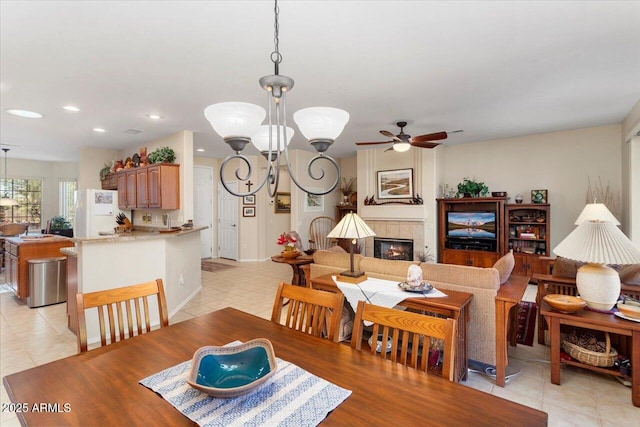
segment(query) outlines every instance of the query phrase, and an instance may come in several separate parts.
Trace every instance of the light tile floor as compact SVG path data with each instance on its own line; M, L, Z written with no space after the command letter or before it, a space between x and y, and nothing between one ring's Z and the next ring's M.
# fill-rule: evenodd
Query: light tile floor
M472 372L464 385L548 412L550 426L614 426L640 424L640 409L632 406L630 388L623 386L611 377L572 367L562 367L562 386L551 385L547 347L538 345L536 339L534 347L518 346L509 350L510 370L519 374L511 378L504 388L495 386L492 380L484 375ZM75 336L67 329L66 304L60 304L40 308L30 309L10 292L0 293L0 377L75 354L76 350ZM169 320L172 324L215 310L229 306L269 319L277 285L281 281L291 281L291 271L290 266L271 262L240 263L223 260L217 261L234 266L214 273L202 271L202 291ZM2 427L20 425L13 414L2 413L0 419ZM532 301L535 297L535 288L531 285L525 295L526 300ZM10 402L3 386L0 396L1 403Z

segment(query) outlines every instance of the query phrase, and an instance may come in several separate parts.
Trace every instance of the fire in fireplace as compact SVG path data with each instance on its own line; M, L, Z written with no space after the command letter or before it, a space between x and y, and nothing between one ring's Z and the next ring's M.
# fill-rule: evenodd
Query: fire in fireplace
M413 261L413 239L400 239L380 238L374 237L374 258L397 260L406 260Z

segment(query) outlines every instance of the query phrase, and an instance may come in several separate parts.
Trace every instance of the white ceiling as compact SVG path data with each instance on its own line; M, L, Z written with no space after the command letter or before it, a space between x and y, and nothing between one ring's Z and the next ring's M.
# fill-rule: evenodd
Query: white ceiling
M640 98L640 1L463 1L280 1L280 50L284 57L280 71L297 82L288 99L289 114L303 107L322 105L339 107L351 113L350 122L328 153L336 157L355 155L355 141L386 141L378 132L382 128L396 133L395 121L408 120L407 133L414 135L464 128L463 134L451 135L445 144L465 143L621 122ZM266 96L258 84L258 77L274 73L269 57L273 47L273 3L269 1L0 1L1 144L14 145L8 157L47 160L77 160L78 146L121 147L136 146L181 130L193 130L196 148L204 147L208 156L223 157L232 152L213 131L202 112L208 104L225 101L246 101L266 106ZM27 119L9 115L5 109L20 108L44 113L44 119ZM309 149L298 132L291 147ZM62 109L68 103L82 109L75 114ZM153 111L165 118L154 122L145 116ZM124 133L130 128L143 131L136 136ZM106 128L104 135L93 132L94 126Z

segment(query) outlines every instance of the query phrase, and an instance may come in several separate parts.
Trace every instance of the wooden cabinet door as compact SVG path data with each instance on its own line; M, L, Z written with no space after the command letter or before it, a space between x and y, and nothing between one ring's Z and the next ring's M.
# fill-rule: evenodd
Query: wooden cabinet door
M161 167L159 166L148 167L148 174L147 178L148 186L148 203L149 207L158 208L162 208L162 193L163 189L161 189Z
M118 200L118 204L119 208L124 210L128 209L127 202L127 177L125 172L117 174L117 182Z
M127 209L137 208L137 174L135 170L126 172L126 203Z
M150 203L149 194L148 177L150 169L145 168L141 168L136 170L136 191L137 195L136 200L136 207L140 208L149 207Z

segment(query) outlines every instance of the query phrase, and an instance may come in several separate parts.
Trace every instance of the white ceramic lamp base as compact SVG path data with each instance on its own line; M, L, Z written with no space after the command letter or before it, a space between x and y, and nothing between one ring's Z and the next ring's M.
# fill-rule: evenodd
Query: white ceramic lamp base
M576 280L576 284L580 297L586 302L587 306L599 310L608 311L614 307L619 297L621 288L619 275L617 271L603 264L586 264L578 269Z

